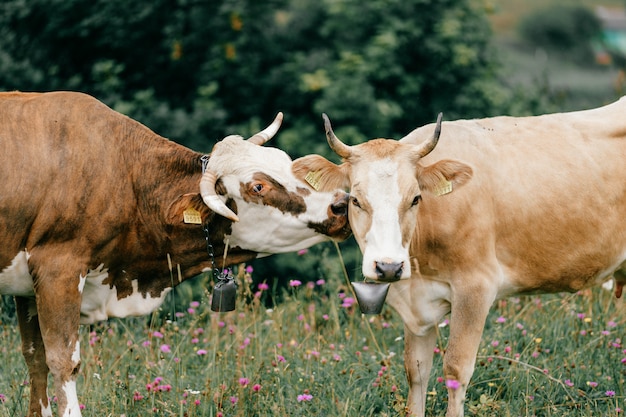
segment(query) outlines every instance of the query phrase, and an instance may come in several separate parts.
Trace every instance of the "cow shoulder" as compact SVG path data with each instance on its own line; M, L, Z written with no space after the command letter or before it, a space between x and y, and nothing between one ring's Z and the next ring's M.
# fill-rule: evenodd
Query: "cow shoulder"
M436 162L430 165L424 166L418 164L417 178L421 189L434 194L441 194L451 192L462 186L471 180L473 173L472 168L465 163L455 160L444 159Z
M333 191L339 189L349 189L349 180L347 166L346 162L340 165L334 164L323 157L318 155L308 155L297 159L293 163L292 170L295 176L307 183L313 188L321 192Z

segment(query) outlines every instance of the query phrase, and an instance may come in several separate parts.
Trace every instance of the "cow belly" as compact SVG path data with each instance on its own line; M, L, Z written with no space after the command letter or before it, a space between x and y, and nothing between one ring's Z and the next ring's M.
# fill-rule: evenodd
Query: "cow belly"
M82 292L81 315L81 324L88 324L114 317L122 317L142 315L150 313L161 305L170 289L163 291L159 297L153 297L148 294L144 295L138 291L137 281L132 282L133 291L131 295L118 300L116 288L112 288L107 284L102 284L108 275L107 269L101 264L98 268L89 271L85 277L81 277L79 288ZM0 294L27 297L34 297L33 279L29 272L27 262L30 255L25 251L21 251L15 256L10 265L0 272Z
M27 263L29 255L26 251L22 251L17 254L8 267L4 268L0 274L0 294L19 296L34 296L33 281L32 277L29 272Z
M88 324L114 317L120 318L130 316L135 316L144 315L150 313L159 307L163 302L167 294L171 288L166 289L157 297L152 297L148 294L141 294L138 289L138 285L136 280L132 281L132 286L133 290L132 294L119 300L116 288L112 288L107 284L102 284L108 275L107 269L102 266L94 270L90 270L86 277L80 279L84 282L81 309L81 324Z

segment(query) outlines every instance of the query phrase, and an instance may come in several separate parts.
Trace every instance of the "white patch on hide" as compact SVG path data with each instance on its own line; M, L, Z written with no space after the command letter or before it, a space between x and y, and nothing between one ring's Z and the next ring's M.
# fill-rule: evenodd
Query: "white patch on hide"
M44 406L43 402L40 399L41 415L43 417L53 417L53 416L50 403L48 403L48 406Z
M79 282L78 289L79 293L81 293L82 294L86 280L86 277L83 277L82 274L79 278Z
M95 270L90 270L86 276L81 306L81 324L91 324L97 321L105 320L111 317L122 317L144 315L152 312L162 304L167 294L172 288L165 289L159 297L151 297L148 293L145 297L138 291L138 283L135 279L132 282L133 294L119 300L118 301L116 287L110 288L108 284L103 284L103 282L108 276L108 269L101 265Z
M74 351L73 351L71 359L74 366L77 366L80 362L81 357L80 346L80 341L76 341Z
M64 413L63 412L63 417L74 417L81 416L80 406L78 400L76 386L76 381L66 381L61 388L64 392L67 400L67 407Z
M0 294L29 297L27 296L34 296L33 281L28 269L28 259L30 256L26 250L25 250L18 253L12 261L11 265L3 269L0 273Z

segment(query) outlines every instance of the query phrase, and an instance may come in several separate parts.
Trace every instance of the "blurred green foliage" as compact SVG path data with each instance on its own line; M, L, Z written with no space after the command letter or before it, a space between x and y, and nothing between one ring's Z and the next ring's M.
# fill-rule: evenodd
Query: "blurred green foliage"
M76 90L92 94L117 110L144 123L162 135L199 151L209 151L215 141L231 133L250 134L271 121L278 110L285 112L285 124L273 143L295 157L310 153L330 154L322 129L321 112L325 112L332 118L337 133L346 143L357 143L373 137L399 138L420 125L432 121L440 110L449 119L508 114L529 114L543 111L542 95L529 89L517 89L499 77L499 64L491 43L491 29L487 17L489 6L480 0L227 0L5 0L0 3L0 89L29 91ZM301 265L310 265L299 269L300 278L316 279L326 272L295 254L268 258L256 270L286 279ZM358 276L358 251L349 249L348 270ZM310 253L333 252L334 248L323 247Z
M580 64L593 65L595 61L592 41L600 39L602 31L601 22L590 8L581 5L567 4L554 4L545 8L539 9L522 19L519 26L519 30L524 40L534 47L545 49L553 53L557 53Z

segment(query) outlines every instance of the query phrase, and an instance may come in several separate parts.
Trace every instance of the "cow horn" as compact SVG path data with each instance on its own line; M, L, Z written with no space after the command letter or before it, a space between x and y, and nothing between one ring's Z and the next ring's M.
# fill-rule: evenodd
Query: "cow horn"
M351 156L352 152L351 147L345 144L338 139L334 133L332 129L330 121L327 115L324 112L322 115L324 122L327 140L331 149L338 155L343 158L347 159Z
M205 203L212 211L233 221L239 221L238 216L233 211L228 208L217 193L215 187L217 179L217 175L207 168L202 177L200 183L200 191L202 198Z
M438 142L440 136L441 130L442 116L441 112L438 114L435 131L432 138L420 145L417 151L417 155L421 158L428 154L434 149Z
M280 127L282 123L283 119L283 113L279 112L272 123L265 129L257 133L248 139L247 141L257 145L263 145L268 141L276 134Z

